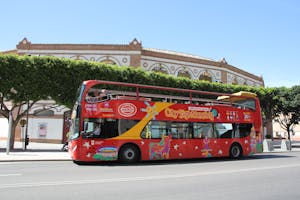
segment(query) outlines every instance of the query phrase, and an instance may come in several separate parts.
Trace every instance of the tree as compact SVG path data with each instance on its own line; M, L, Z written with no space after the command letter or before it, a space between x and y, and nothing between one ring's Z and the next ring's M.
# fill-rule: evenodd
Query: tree
M276 118L275 117L275 121L279 123L282 128L287 131L288 137L289 142L291 138L290 133L292 132L295 125L299 124L300 118L300 85L297 86L294 86L290 88L286 88L284 87L280 88L280 93L278 98L279 102L276 109L278 114Z
M273 120L277 115L278 117L278 113L280 110L278 109L279 97L279 89L277 88L260 88L257 94L258 94L258 98L259 97L262 110L264 125L267 129L267 136L268 134L271 138L273 135Z
M13 112L14 116L13 121L13 131L11 141L12 148L14 143L15 129L20 120L37 101L42 100L52 99L58 104L64 105L71 108L74 103L77 89L82 81L93 79L115 81L162 86L169 87L182 88L207 91L211 91L223 93L231 93L241 91L247 91L256 93L260 99L262 110L267 119L272 119L277 113L281 111L277 105L278 97L278 89L274 88L264 88L235 85L229 85L196 80L191 80L187 78L177 78L173 76L162 74L149 72L131 67L121 67L99 63L57 58L58 57L46 57L7 55L0 55L0 107L1 105L0 114L8 119L9 112ZM8 106L6 102L11 102L11 107ZM30 106L26 106L28 101Z
M44 99L48 99L50 90L46 93L44 88L49 83L44 83L40 80L41 76L39 73L40 70L35 67L34 63L34 59L16 56L0 56L0 110L0 114L8 119L11 112L12 114L12 121L10 147L12 149L14 148L15 130L19 122L27 113L38 100Z
M1 97L0 100L0 105L1 109L0 110L0 114L9 120L9 116L11 113L12 117L11 137L10 140L10 149L12 149L14 148L14 144L15 132L17 126L19 122L27 113L36 102L37 101L31 101L27 103L28 102L18 102L12 103L14 102L5 103L5 101L4 97ZM25 106L27 107L25 109L21 109ZM11 103L12 104L8 106L9 103Z

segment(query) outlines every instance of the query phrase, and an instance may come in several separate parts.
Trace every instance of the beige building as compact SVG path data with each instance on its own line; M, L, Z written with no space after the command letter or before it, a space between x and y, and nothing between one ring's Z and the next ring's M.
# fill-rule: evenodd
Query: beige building
M219 61L217 61L199 56L176 52L151 48L144 48L141 43L135 39L128 44L117 45L103 44L36 44L32 43L27 39L25 38L17 44L16 49L8 52L13 52L20 55L30 55L41 56L45 55L58 57L84 60L88 61L103 62L120 66L127 66L140 67L147 71L158 71L178 77L182 76L197 80L197 79L206 80L213 82L219 82L229 84L233 84L255 86L264 86L264 82L262 77L260 77L228 64L224 58Z

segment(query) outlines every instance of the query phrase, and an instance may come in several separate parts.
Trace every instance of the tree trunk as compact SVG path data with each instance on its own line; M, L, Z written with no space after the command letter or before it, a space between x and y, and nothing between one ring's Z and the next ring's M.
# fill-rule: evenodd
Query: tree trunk
M15 135L16 128L17 124L16 121L13 121L11 130L10 145L10 149L13 150L14 149Z
M288 125L287 126L288 140L290 147L290 152L292 150L292 146L290 134L290 127L292 126Z
M266 123L265 124L267 131L267 135L271 135L272 140L273 138L273 122L272 118L268 118L270 119L266 119Z

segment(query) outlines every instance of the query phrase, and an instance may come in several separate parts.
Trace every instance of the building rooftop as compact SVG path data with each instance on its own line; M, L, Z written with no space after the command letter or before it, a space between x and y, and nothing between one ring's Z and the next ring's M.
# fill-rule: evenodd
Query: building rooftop
M215 60L199 56L185 53L177 52L175 51L165 50L153 48L143 48L144 50L160 53L171 54L173 55L187 57L192 58L205 60L217 62Z

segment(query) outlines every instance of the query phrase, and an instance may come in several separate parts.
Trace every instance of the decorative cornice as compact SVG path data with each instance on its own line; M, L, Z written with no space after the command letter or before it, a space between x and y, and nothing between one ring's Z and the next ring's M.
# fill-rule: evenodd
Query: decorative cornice
M16 46L18 50L111 50L126 51L141 50L142 48L141 43L139 42L135 39L129 44L120 45L112 44L33 44L26 38L23 39L23 40L19 42L17 46Z

